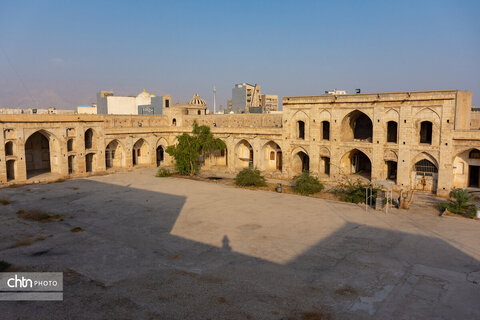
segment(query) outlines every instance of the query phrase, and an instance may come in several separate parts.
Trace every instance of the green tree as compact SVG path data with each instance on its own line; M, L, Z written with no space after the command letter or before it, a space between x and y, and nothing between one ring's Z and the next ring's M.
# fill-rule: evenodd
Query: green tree
M166 152L175 158L175 167L179 174L194 176L193 175L198 171L199 167L198 161L201 156L205 157L215 150L223 150L227 147L222 140L214 138L209 127L204 125L200 126L194 120L192 134L184 133L178 137L178 144L169 146L166 148Z
M474 198L474 195L470 194L467 189L453 189L450 193L450 199L445 203L440 204L440 209L443 210L448 209L450 212L462 215L468 217L472 218L476 215L477 207L472 203L471 203Z

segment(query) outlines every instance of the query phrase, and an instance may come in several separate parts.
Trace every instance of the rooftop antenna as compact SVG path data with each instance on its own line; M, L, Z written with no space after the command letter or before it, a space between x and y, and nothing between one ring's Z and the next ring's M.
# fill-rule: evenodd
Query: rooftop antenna
M216 89L214 84L213 93L214 94L213 101L213 112L215 115L216 111Z

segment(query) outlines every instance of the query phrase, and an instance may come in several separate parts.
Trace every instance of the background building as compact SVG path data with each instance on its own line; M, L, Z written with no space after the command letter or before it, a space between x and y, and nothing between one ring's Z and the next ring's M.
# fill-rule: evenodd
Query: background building
M152 93L151 95L144 90L138 96L114 96L113 91L100 91L97 95L97 114L125 114L136 115L140 114L157 115L162 114L164 108L170 107L171 95L156 96Z
M90 106L77 106L77 114L97 114L97 104L93 104Z
M278 111L278 95L262 94L261 97L261 106L264 112L267 113L271 112L272 111Z
M196 92L187 104L175 104L173 109L172 114L189 115L204 115L208 114L205 100L200 97Z
M247 83L240 84L236 84L232 91L232 111L236 113L241 113L248 112L248 107L260 107L260 100L261 90L260 85L254 84L256 85L251 85Z
M58 109L58 111L55 107L51 106L52 107L44 108L0 108L0 114L74 114L75 112L74 110L64 109Z
M232 91L232 99L227 100L227 110L232 111L235 113L267 113L275 111L278 111L278 106L279 100L278 95L265 94L261 95L261 88L258 84L253 85L246 83L236 84Z

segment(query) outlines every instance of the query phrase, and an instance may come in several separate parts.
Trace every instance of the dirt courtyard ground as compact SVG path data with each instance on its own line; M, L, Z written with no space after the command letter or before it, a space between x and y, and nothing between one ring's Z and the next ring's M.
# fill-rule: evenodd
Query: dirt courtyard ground
M140 169L135 171L48 184L38 184L0 190L0 198L7 197L12 203L0 206L0 259L10 263L18 270L64 271L64 302L0 302L0 319L480 319L480 222L456 217L439 217L428 210L392 211L388 213L369 211L360 206L295 195L235 188L220 184L176 178L154 178L155 169ZM33 209L63 215L63 220L46 222L26 220L16 213Z

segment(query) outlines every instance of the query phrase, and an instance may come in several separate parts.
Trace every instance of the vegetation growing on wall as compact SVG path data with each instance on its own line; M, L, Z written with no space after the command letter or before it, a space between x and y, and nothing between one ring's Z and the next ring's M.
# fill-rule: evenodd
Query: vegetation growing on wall
M446 209L451 212L457 214L467 217L471 218L475 217L477 211L477 207L472 202L474 198L474 195L470 194L467 189L455 189L450 192L450 199L445 203L440 204L440 208L443 212Z
M238 173L235 179L235 184L241 186L255 186L257 187L266 186L266 181L265 177L263 177L258 169L244 168L246 169L244 169Z
M166 152L175 158L175 168L179 174L193 176L198 171L199 167L198 159L202 156L204 157L216 150L223 150L227 147L222 140L214 138L209 127L204 125L200 126L194 120L192 134L184 133L178 137L178 144L169 146L166 148Z
M304 171L302 174L298 175L294 178L295 182L295 187L294 185L293 190L297 193L304 195L309 195L317 193L324 189L324 187L319 181L317 177L311 175L309 171Z

